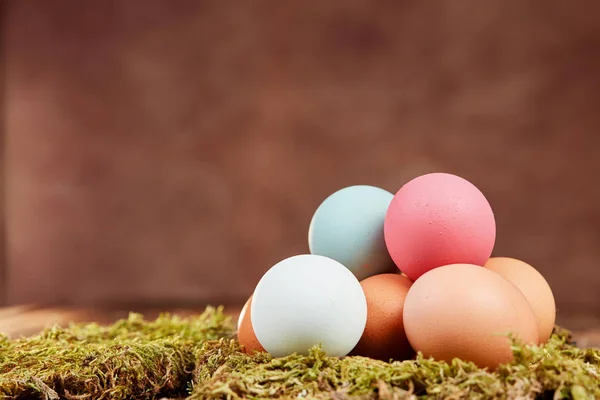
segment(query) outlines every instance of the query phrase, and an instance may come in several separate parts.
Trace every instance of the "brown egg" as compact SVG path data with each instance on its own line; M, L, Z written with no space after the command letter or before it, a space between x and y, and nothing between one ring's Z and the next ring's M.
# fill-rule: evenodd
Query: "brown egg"
M411 359L415 354L409 343L404 331L403 316L404 301L412 282L404 275L390 273L371 276L360 282L365 294L367 302L367 320L365 329L359 342L351 354L387 361L391 359L398 360Z
M539 336L539 343L542 344L547 342L551 335L555 324L556 314L555 300L551 289L548 283L542 275L534 268L530 265L522 261L513 258L501 257L493 257L485 265L485 267L499 274L519 288L529 302L534 312L538 324Z
M481 266L466 264L454 264L433 269L423 275L413 283L405 299L403 319L407 337L414 350L422 352L424 356L449 362L454 358L470 361L481 367L496 368L499 364L509 362L513 359L510 340L507 334L511 333L527 344L536 344L538 340L538 328L534 313L528 301L517 287L497 274Z
M244 347L244 351L249 354L256 352L264 352L266 351L259 342L255 334L251 321L250 305L251 305L252 296L250 296L241 311L238 320L237 334L239 343Z

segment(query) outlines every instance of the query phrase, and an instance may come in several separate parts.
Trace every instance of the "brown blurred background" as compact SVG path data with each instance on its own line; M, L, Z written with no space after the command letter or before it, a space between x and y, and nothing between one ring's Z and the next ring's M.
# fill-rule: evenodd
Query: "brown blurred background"
M5 218L3 279L5 304L32 303L116 307L176 307L243 303L263 273L276 262L291 255L307 252L307 228L313 212L326 195L349 184L371 184L395 192L405 181L433 170L458 174L472 181L486 194L496 212L498 235L495 253L527 260L544 274L554 290L561 322L574 325L600 320L600 136L600 5L596 2L529 1L445 2L410 1L268 2L133 0L129 1L15 0L3 4L4 111Z

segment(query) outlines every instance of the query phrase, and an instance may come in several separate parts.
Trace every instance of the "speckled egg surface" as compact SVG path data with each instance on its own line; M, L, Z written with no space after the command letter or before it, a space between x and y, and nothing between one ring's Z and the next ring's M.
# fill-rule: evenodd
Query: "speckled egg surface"
M442 173L434 173L420 176L406 183L395 195L387 211L384 225L385 241L391 257L399 268L413 281L428 271L439 266L457 263L464 263L482 265L489 259L495 243L496 231L495 219L491 206L480 190L467 180L452 174Z

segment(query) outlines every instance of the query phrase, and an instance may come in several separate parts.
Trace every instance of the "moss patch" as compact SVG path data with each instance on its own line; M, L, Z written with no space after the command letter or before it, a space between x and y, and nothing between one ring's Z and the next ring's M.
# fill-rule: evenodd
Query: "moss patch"
M198 352L205 341L233 336L233 322L218 309L208 308L201 316L186 319L168 315L161 316L154 321L145 321L141 315L132 314L127 318L107 327L92 324L72 326L66 329L57 327L46 330L37 336L10 341L3 337L0 346L0 399L149 399L162 396L185 397L192 378Z
M515 361L492 372L480 369L473 364L457 360L449 364L425 359L419 355L416 360L387 363L360 357L331 358L325 356L318 347L312 349L308 356L293 355L275 359L265 354L250 356L242 353L235 339L233 322L218 309L208 308L201 316L187 318L164 315L153 321L147 321L137 314L107 327L91 324L49 329L35 337L15 340L2 339L0 343L0 399L148 399L165 397L183 399L247 398L330 399L360 398L369 399L434 398L570 398L578 400L600 398L600 350L575 348L567 331L557 330L547 345L540 347L514 345Z

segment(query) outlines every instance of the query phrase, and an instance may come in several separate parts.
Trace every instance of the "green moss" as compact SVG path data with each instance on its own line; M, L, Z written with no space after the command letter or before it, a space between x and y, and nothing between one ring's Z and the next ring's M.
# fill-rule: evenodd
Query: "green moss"
M185 396L195 365L197 351L204 341L226 337L233 337L233 322L219 309L208 308L201 316L186 319L164 314L154 321L145 321L141 315L135 314L108 327L101 327L96 324L76 325L66 329L57 327L46 330L37 336L10 341L3 337L0 348L0 399L117 399L153 398L157 396Z
M266 354L248 355L243 353L234 337L233 322L219 309L208 308L201 316L189 318L164 315L153 321L147 321L136 314L105 328L94 324L48 329L36 337L14 340L0 339L0 399L150 399L163 397L197 399L241 398L384 399L419 398L572 398L578 400L600 398L600 350L576 348L571 342L568 331L557 330L547 345L540 347L530 347L514 344L515 361L492 372L480 369L472 364L458 360L448 363L425 359L420 355L415 360L387 363L362 357L328 358L318 347L313 348L308 356L293 355L282 358L273 358Z
M252 357L240 353L234 341L207 342L199 354L199 363L195 371L196 385L190 399L239 398L271 398L275 397L324 399L365 398L395 399L400 398L509 398L513 399L540 398L562 398L587 399L600 398L600 350L580 349L570 343L568 331L558 331L544 347L525 347L514 343L515 361L492 372L477 368L474 364L458 360L448 363L425 359L419 354L415 360L388 363L361 357L327 358L319 348L313 348L307 357L295 355L274 359L264 355Z

